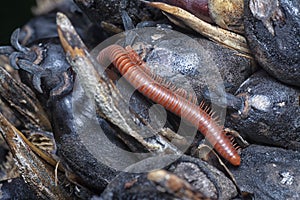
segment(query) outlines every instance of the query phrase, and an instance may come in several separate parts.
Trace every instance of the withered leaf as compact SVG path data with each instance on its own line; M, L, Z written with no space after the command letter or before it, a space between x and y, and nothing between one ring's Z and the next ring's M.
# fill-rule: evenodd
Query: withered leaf
M188 26L204 36L212 40L222 44L228 47L239 51L242 53L246 54L250 54L250 50L248 48L246 40L243 36L240 35L221 28L214 26L198 18L194 15L183 9L178 7L159 2L154 2L142 1L144 2L148 5L159 9L169 14L173 15L177 18L183 22Z

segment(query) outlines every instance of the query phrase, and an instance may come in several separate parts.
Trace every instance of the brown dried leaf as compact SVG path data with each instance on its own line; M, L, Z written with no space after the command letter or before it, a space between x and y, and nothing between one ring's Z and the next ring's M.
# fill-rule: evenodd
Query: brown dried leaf
M175 146L159 135L152 129L136 125L128 109L128 106L114 83L102 74L99 74L95 67L96 63L89 53L86 47L77 33L71 23L65 15L61 13L57 13L57 23L59 36L62 45L66 52L67 59L76 73L81 85L85 90L88 97L94 101L100 116L108 120L120 128L125 133L134 138L147 149L151 152L157 153L170 152L177 154L182 153ZM156 140L152 139L151 143L143 138L142 134L145 134L155 136Z
M157 184L169 193L181 199L202 200L207 200L212 198L205 197L203 193L201 193L196 190L190 183L174 174L165 170L157 170L148 173L147 178L153 182Z
M198 18L194 15L185 10L178 7L159 2L154 2L142 1L144 2L148 5L159 9L165 12L173 15L177 18L196 31L206 37L212 40L220 43L228 47L239 51L246 54L250 54L250 51L247 44L246 40L243 36L212 25Z
M218 168L218 169L226 174L228 178L229 177L239 191L239 188L235 179L235 178L226 165L222 160L218 154L209 146L204 144L202 144L197 148L196 152L197 150L198 157L207 162Z
M46 199L68 199L69 197L61 186L56 186L55 181L54 170L48 165L44 162L32 151L30 146L25 142L24 137L21 132L17 130L14 126L9 123L4 116L0 112L0 131L7 143L13 155L17 162L19 170L21 171L22 176L27 183L39 194L41 198Z
M18 119L21 120L25 127L30 127L34 126L46 130L51 130L51 126L46 114L43 109L41 105L37 99L35 95L27 86L20 82L14 80L14 78L0 65L0 98L4 100L14 112L18 114Z
M209 0L208 2L209 14L216 24L225 29L233 31L237 33L244 33L244 25L243 21L244 11L244 1L242 0Z

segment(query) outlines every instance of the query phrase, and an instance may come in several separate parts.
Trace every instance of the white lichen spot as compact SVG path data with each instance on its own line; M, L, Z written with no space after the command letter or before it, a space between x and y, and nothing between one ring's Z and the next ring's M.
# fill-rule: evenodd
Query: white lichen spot
M24 100L20 100L20 103L25 104L27 104L27 101L23 99Z
M259 110L266 112L270 110L271 104L271 103L268 97L263 95L255 95L251 97L250 102L251 106Z
M276 104L280 107L282 107L286 105L286 103L284 102L280 102Z
M292 185L294 180L294 176L292 174L291 176L289 172L283 172L279 175L283 178L282 179L280 182L281 184L288 185Z
M154 41L159 39L165 36L164 34L155 34L151 36L151 39Z
M282 11L280 10L279 1L277 0L251 0L249 3L249 7L254 17L262 21L262 22L269 32L274 36L275 34L273 24L274 21L284 21L284 15Z

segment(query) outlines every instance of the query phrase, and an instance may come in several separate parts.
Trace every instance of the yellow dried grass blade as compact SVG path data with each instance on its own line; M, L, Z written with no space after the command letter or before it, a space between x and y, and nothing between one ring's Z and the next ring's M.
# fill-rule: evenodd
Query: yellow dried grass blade
M221 28L212 25L198 18L194 15L178 7L159 2L150 2L142 0L142 1L148 5L159 9L167 13L175 16L182 21L191 28L193 29L204 36L210 39L220 43L228 47L239 51L246 54L250 54L250 51L247 44L245 37Z

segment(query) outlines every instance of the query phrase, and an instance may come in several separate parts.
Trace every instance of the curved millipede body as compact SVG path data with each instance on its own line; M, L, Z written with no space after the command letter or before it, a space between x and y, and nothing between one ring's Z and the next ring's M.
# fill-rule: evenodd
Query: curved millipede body
M129 57L132 63L138 66L142 71L148 75L158 84L168 89L169 89L176 94L182 97L195 104L198 102L197 97L194 93L188 93L185 89L178 87L170 81L167 80L163 78L157 74L153 73L149 67L147 65L133 49L129 46L128 46L124 49L126 49Z
M114 65L125 78L129 82L140 92L155 102L162 105L168 110L179 116L181 116L195 126L207 139L218 153L232 164L237 166L240 165L240 157L229 139L225 134L223 127L217 124L210 114L200 106L193 103L184 97L175 93L157 82L146 72L141 69L131 58L130 52L118 45L111 45L99 52L97 59L100 63L105 63L107 59L114 64Z

